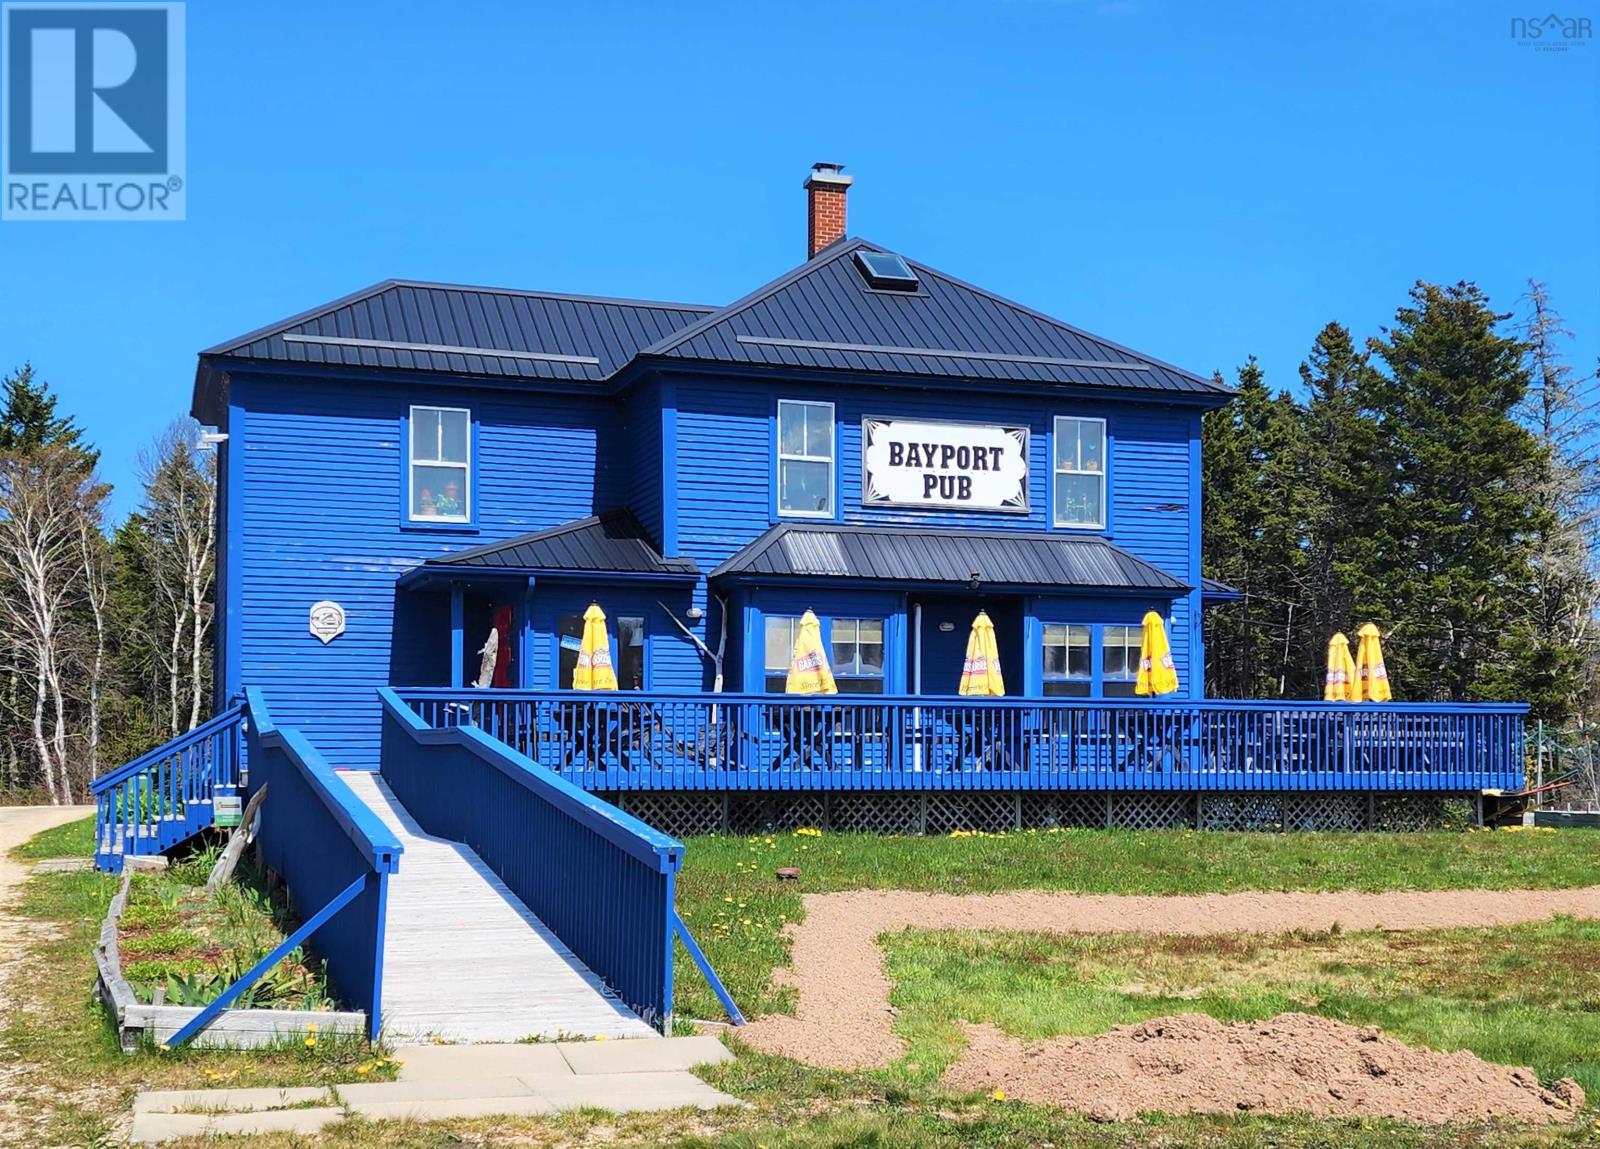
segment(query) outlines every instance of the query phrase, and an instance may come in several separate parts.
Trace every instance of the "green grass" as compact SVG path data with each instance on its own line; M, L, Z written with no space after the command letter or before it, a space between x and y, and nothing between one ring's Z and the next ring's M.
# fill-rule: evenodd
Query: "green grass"
M1563 888L1600 884L1600 831L1303 834L1035 830L985 837L892 837L780 833L752 838L708 837L690 839L678 885L679 910L735 999L750 1014L792 1010L792 991L770 987L771 970L789 961L783 926L802 917L804 893L860 889L902 889L962 893L1033 889L1122 894L1176 894L1266 890L1389 890ZM676 1009L685 1017L720 1018L720 1006L685 957L677 980ZM773 872L778 866L799 866L799 882L779 882Z
M54 927L29 940L28 972L21 975L27 993L0 1017L0 1066L5 1068L6 1101L15 1101L18 1116L37 1130L28 1144L103 1145L126 1112L136 1089L313 1085L391 1079L395 1073L384 1052L352 1039L319 1038L311 1048L298 1041L275 1049L247 1053L190 1049L122 1054L111 1018L94 991L96 971L90 950L119 879L94 873L36 874L24 888L10 911Z
M884 938L901 1031L911 1047L897 1074L931 1083L962 1050L961 1021L989 1022L1023 1039L1100 1033L1113 1026L1182 1012L1202 1012L1226 1021L1266 1018L1287 1011L1310 1012L1358 1025L1377 1025L1402 1040L1444 1050L1467 1049L1492 1062L1533 1066L1547 1084L1571 1075L1600 1100L1600 922L1566 920L1489 929L1200 937L1080 936L911 930Z
M94 851L95 816L91 815L86 817L40 833L12 851L13 855L20 859L31 860L53 858L88 858Z

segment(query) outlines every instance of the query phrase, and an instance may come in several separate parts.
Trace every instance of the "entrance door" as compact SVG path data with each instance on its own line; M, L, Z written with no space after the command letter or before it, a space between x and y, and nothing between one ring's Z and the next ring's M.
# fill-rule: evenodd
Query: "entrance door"
M906 679L910 691L931 695L953 695L958 692L966 649L973 621L980 609L988 612L995 626L1002 670L1009 692L1021 693L1022 615L1020 599L1014 596L932 596L910 597L908 629L914 630L919 605L921 609L921 633L913 633L909 651L911 660ZM918 659L920 663L920 691L918 691Z

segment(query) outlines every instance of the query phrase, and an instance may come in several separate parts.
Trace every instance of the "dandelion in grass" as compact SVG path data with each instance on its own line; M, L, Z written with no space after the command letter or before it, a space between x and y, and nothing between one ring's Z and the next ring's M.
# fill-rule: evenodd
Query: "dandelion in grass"
M1002 1089L996 1087L991 1094L991 1098L996 1102L1004 1102L1006 1099L1006 1092Z

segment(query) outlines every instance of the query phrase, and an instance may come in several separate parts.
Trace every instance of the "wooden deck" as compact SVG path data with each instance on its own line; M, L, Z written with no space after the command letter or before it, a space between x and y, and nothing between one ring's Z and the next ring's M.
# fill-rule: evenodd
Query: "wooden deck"
M657 1037L657 1032L605 991L599 979L530 912L472 850L459 843L425 834L377 774L351 771L340 774L355 792L400 839L405 851L399 870L389 878L382 1003L386 1037L396 1041L436 1039L463 1042L508 1042L534 1037Z

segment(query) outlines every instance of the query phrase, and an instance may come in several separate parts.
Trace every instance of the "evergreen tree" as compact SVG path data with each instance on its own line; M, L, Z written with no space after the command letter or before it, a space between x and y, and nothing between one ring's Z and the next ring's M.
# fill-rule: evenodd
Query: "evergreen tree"
M1365 382L1377 434L1373 452L1374 511L1369 547L1350 571L1357 618L1375 620L1388 636L1386 653L1398 697L1456 699L1527 697L1538 684L1538 659L1532 615L1532 540L1551 523L1550 513L1539 505L1535 484L1548 454L1515 417L1530 385L1523 342L1499 329L1507 316L1493 311L1486 296L1471 282L1445 287L1419 282L1383 337L1369 341L1369 350L1384 369Z
M1287 393L1272 394L1253 356L1238 371L1237 399L1228 407L1207 414L1203 423L1202 478L1206 573L1240 589L1243 601L1208 616L1207 675L1210 692L1222 697L1276 697L1287 691L1297 620L1288 590L1301 580L1306 557L1300 544L1299 493L1293 466L1293 447L1298 431L1295 403Z
M86 467L93 467L98 461L98 451L83 441L84 432L73 417L57 415L57 399L45 381L38 379L31 363L25 362L21 367L0 381L0 452L32 452L48 446L63 446L83 454Z
M1306 624L1299 631L1293 674L1295 696L1314 697L1320 695L1327 642L1339 630L1353 636L1355 626L1353 585L1372 560L1371 535L1376 508L1374 495L1386 486L1376 454L1377 426L1365 405L1373 375L1365 355L1359 353L1348 329L1333 321L1320 331L1299 373L1307 400L1299 415L1302 433L1298 440L1297 473L1306 552L1304 580L1296 596Z

